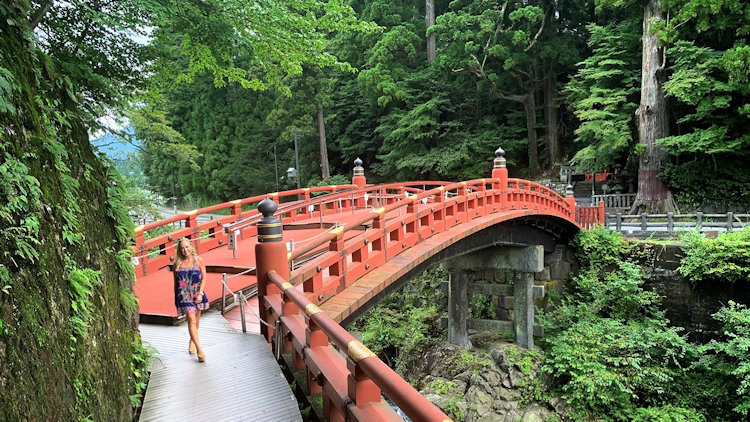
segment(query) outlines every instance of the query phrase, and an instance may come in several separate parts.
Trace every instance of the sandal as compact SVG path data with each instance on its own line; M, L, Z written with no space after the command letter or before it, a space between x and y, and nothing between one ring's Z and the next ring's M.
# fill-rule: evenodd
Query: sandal
M196 349L195 344L191 341L190 340L189 349L188 351L191 355L196 353Z
M205 355L202 351L198 353L197 357L199 362L205 362L206 358Z

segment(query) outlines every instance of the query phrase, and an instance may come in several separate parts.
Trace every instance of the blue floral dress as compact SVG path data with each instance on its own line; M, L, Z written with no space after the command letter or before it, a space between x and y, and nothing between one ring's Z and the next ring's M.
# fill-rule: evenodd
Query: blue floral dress
M189 313L194 313L198 310L205 310L209 308L209 303L206 295L204 291L201 300L196 304L196 298L200 289L202 278L202 273L193 256L191 268L180 268L177 272L175 291L175 301L177 312L181 315Z

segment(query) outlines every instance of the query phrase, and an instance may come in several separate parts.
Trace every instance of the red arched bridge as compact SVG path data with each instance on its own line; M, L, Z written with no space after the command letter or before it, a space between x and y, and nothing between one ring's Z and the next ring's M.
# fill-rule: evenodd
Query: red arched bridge
M325 418L329 420L390 420L398 416L381 399L381 391L394 401L413 421L449 419L339 325L348 324L415 273L440 260L498 243L525 243L510 236L498 241L504 231L490 230L508 224L535 227L560 236L604 220L604 205L577 208L570 185L564 197L547 187L531 181L508 178L503 149L497 149L491 178L457 182L421 181L367 186L361 160L356 160L352 185L297 189L227 202L178 215L137 228L134 263L137 279L135 286L142 318L175 317L172 275L168 273L178 239L188 237L205 260L208 274L207 295L219 303L226 292L257 287L262 334L278 354L282 350L292 356L295 369L306 371L310 394L322 393Z

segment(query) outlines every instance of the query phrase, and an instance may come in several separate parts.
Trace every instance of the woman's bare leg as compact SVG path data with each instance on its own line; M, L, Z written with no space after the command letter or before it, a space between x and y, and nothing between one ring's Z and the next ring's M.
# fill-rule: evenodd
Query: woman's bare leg
M205 359L200 343L198 335L198 312L194 313L190 312L187 314L188 322L188 328L191 340L196 347L198 354L199 360Z
M190 354L196 353L195 352L196 348L196 346L191 337L190 341L189 342L189 348ZM201 310L197 310L196 313L196 329L199 329L200 323L200 318Z

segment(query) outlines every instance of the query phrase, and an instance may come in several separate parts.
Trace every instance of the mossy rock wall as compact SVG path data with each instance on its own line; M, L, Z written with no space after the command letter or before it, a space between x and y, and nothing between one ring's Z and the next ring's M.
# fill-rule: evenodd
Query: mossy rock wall
M630 258L641 265L645 274L644 288L656 291L662 298L661 306L672 326L683 327L691 340L702 341L716 337L721 332L723 324L712 316L732 300L738 303L750 305L750 285L746 283L734 283L726 281L708 281L692 282L678 271L681 261L685 254L683 243L660 243L636 242Z
M122 213L112 172L94 155L79 114L74 90L62 75L56 74L50 60L27 40L33 39L25 22L24 11L12 3L0 5L0 191L0 374L0 420L76 420L121 421L132 420L133 408L129 399L134 385L133 353L141 345L137 329L137 308L132 292L133 276L126 253L127 237L133 231L116 218Z

